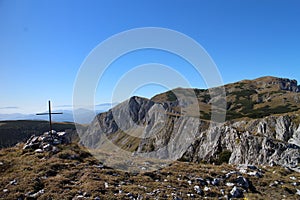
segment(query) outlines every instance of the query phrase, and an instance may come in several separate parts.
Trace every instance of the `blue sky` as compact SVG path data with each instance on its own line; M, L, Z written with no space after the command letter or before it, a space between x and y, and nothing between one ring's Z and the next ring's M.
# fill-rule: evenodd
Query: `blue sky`
M164 0L160 1L140 0L117 1L113 0L81 0L0 0L0 80L1 88L0 113L9 113L20 112L27 113L45 111L47 103L50 98L58 110L61 105L72 105L73 86L79 69L84 60L97 45L113 35L130 29L144 27L161 27L175 30L185 34L192 38L202 45L215 62L225 84L243 79L250 79L268 75L291 78L300 81L300 1L294 0ZM112 90L119 78L130 69L138 65L151 62L162 63L174 68L186 77L193 87L206 87L205 83L195 75L187 62L166 52L150 50L146 50L127 55L114 62L101 81L95 94L95 100L97 104L110 102ZM167 89L157 85L148 85L131 93L148 97Z

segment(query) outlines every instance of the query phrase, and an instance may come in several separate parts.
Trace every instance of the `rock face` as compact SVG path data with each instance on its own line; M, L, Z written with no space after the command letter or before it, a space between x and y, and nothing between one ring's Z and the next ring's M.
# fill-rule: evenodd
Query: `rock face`
M172 111L172 104L176 105L176 102L156 102L143 98L137 97L133 97L122 103L105 113L99 114L93 121L86 132L81 135L81 143L90 148L97 148L105 145L107 141L103 139L103 136L107 136L126 145L137 146L133 151L135 154L146 155L150 157L163 159L167 158L172 159L180 159L188 161L198 162L202 161L219 163L224 161L233 164L262 165L279 165L291 168L300 172L300 118L299 114L291 113L270 116L256 119L242 118L238 120L230 121L223 123L218 123L200 119L196 117L180 115L180 112ZM270 79L271 82L265 81L266 77L263 81L265 85L274 84L279 85L281 90L287 90L293 92L299 92L299 86L297 86L297 81L286 79ZM119 134L122 132L132 136L133 131L135 139L134 142L126 136ZM257 79L258 84L262 84L262 80Z
M297 81L296 80L284 79L280 79L280 87L283 91L284 90L295 92L300 92L300 86L297 85Z
M278 85L279 87L279 89L294 92L300 92L300 86L298 86L297 80L293 80L285 78L267 77L264 77L256 79L256 82L259 84L263 84L264 87L267 87L273 85Z
M294 123L293 120L297 117L285 115L283 116L272 116L261 119L246 121L240 121L233 123L229 123L217 125L212 129L207 131L202 132L184 156L189 160L198 161L203 160L212 161L216 160L221 153L227 150L231 153L228 163L237 164L245 163L243 164L277 165L286 166L299 171L300 151L299 143L290 143L299 140L299 124ZM209 139L208 135L215 135L214 140Z
M112 134L117 132L121 130L125 131L129 129L139 129L139 127L146 123L146 115L154 104L154 102L148 100L143 98L137 97L133 97L128 100L116 106L112 109L107 112L99 114L92 122L88 129L85 133L81 134L81 142L86 146L92 148L96 148L101 140L102 134Z
M105 113L100 114L95 118L85 134L81 135L81 143L90 148L98 148L105 144L105 140L103 136L108 136L113 135L114 141L119 140L121 137L124 142L129 139L117 133L124 132L131 136L133 131L139 143L135 153L145 154L149 157L178 160L183 155L194 140L198 132L200 121L198 118L188 117L181 117L176 111L172 112L168 104L156 103L150 100L138 97L133 97Z
M137 153L150 152L154 157L161 158L171 157L177 159L183 158L185 160L198 162L203 161L213 162L219 159L223 151L230 151L229 163L235 164L239 164L243 163L256 165L260 164L265 165L280 165L285 166L299 170L300 156L299 137L300 139L300 125L292 121L299 116L282 115L284 116L271 116L260 119L248 120L243 120L236 122L227 122L224 124L215 124L208 129L209 123L190 117L165 116L161 109L164 108L160 104L156 104L145 99L139 99L126 108L121 106L114 108L117 110L101 114L94 121L89 128L84 140L86 145L91 145L88 147L97 147L101 142L101 134L112 134L120 129L113 117L115 116L121 122L120 125L126 130L139 125L143 127L142 134L143 138L139 142ZM125 118L131 115L135 116L131 121ZM112 115L114 111L118 115Z

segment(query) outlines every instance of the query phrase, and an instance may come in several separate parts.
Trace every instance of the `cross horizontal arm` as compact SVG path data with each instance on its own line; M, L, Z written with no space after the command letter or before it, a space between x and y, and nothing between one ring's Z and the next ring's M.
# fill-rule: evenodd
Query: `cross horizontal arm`
M43 115L56 114L64 114L61 112L57 112L55 113L38 113L35 115Z

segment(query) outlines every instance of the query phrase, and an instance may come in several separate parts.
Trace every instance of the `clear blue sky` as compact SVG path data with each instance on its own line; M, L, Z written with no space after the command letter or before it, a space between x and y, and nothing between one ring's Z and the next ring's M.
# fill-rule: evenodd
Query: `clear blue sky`
M0 113L25 112L35 112L45 110L48 98L52 100L56 107L72 104L73 85L80 66L91 50L104 40L113 35L129 29L143 27L162 27L172 29L183 33L194 39L205 48L217 65L225 84L243 79L249 79L269 75L284 77L300 80L300 1L296 0L157 0L96 0L17 0L0 0L0 78L1 90ZM205 87L202 81L197 81L190 70L186 70L189 66L181 60L164 52L155 52L150 50L131 55L115 63L115 69L103 79L106 89L96 92L96 103L110 102L110 95L105 93L112 89L108 85L114 85L123 72L138 64L153 62L163 63L172 66L182 73L187 72L187 76L193 87ZM161 91L162 87L154 86L148 86L136 92L149 97Z

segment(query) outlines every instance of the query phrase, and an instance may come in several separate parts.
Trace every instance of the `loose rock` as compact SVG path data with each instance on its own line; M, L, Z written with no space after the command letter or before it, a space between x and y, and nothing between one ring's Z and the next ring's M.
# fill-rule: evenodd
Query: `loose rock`
M249 183L247 179L241 176L239 176L236 180L237 185L244 188L244 189L248 189L249 187Z
M203 192L197 184L195 187L194 185L194 190L198 193L196 194L203 195Z
M231 189L230 193L233 198L241 198L245 195L243 195L243 191L239 188L235 186L234 186L232 190Z

